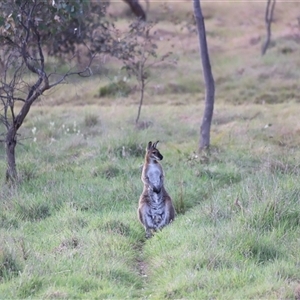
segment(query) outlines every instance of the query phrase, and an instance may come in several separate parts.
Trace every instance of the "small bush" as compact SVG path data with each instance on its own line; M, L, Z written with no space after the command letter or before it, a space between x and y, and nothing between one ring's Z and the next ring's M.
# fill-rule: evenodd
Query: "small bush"
M28 182L29 181L36 178L37 176L36 165L29 163L26 164L20 167L20 170L19 177L21 180L22 181Z
M91 128L89 127L93 127L97 125L98 123L98 116L96 114L90 113L85 115L84 122L85 126Z
M259 264L273 261L278 258L282 256L282 255L278 248L274 243L263 237L258 237L251 236L247 237L244 237L242 243L238 246L238 250L242 256L246 259L251 259L255 260Z
M22 283L18 290L18 297L21 298L25 298L33 296L41 290L43 284L42 279L38 278L32 278L27 281L22 282Z
M217 182L219 186L223 186L230 185L240 182L242 179L241 174L234 172L236 171L231 171L215 170L205 169L203 168L196 173L196 175L204 179L208 179Z
M120 172L120 169L114 165L109 163L108 164L104 164L101 166L97 168L92 170L92 175L95 177L99 177L97 176L103 177L107 179L113 178L118 176Z
M131 90L131 88L129 85L129 84L122 80L121 80L117 82L109 83L108 85L104 86L99 89L99 97L112 97L117 96L126 97L130 94Z
M61 242L59 246L54 249L55 252L58 253L63 253L61 252L65 251L78 248L79 246L79 240L75 237L71 237L73 238L66 239Z
M17 203L16 206L16 210L19 217L23 220L34 221L38 221L46 218L50 216L51 215L50 208L50 204L46 203L36 202L25 202L23 203Z
M119 157L142 157L140 158L144 157L145 151L144 147L142 145L135 142L133 142L129 141L129 142L120 146L118 146L112 150L115 155Z
M106 223L105 223L103 228L110 233L113 233L125 236L129 236L131 231L129 226L120 221L114 220L113 221L109 221Z
M4 212L1 212L0 215L0 228L7 228L5 229L12 228L17 228L18 226L18 221L13 217L9 215Z
M176 198L175 197L174 206L175 210L177 214L185 214L186 210L187 210L186 205L184 199L185 197L183 187L183 182L181 182L180 185L180 189Z
M9 249L0 247L0 281L3 279L9 279L14 276L18 275L18 273L23 270L22 269L21 263L17 258L14 252L13 254Z
M263 231L269 231L275 228L280 228L284 231L290 230L296 228L300 225L300 212L297 206L293 206L293 204L283 200L275 202L275 201L268 202L262 210L260 207L259 211L255 212L251 218L246 221L250 226L256 229L259 229Z
M43 299L68 299L72 298L68 295L68 293L57 290L53 290L48 291L44 296Z

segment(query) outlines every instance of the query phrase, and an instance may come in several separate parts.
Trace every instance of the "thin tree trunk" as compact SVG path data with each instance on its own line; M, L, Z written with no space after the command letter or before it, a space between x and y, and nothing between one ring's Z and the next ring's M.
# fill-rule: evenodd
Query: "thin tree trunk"
M17 173L15 156L16 138L16 130L14 126L15 125L11 125L6 135L6 139L5 143L6 149L6 158L7 162L6 179L7 182L16 182L17 180Z
M276 0L270 0L268 0L267 3L265 15L265 20L267 33L267 37L265 42L262 48L262 54L263 56L266 52L269 46L271 39L271 24L273 20L273 16L276 2ZM271 4L271 1L273 1L272 2L272 6ZM271 6L271 9L270 8L270 4Z
M143 103L144 94L145 84L144 79L142 79L141 84L140 96L140 100L139 105L138 112L136 120L136 125L138 122L140 117L141 111L141 110Z
M37 87L42 83L42 78L39 78L36 84L32 88L20 111L17 116L13 116L13 120L7 132L5 141L6 151L7 166L6 175L6 181L16 182L18 178L16 166L15 149L17 142L16 138L18 129L20 128L23 122L30 110L32 104L39 96L41 94L48 88L48 84L43 86L40 91L36 91Z
M200 0L193 0L194 9L194 13L196 21L198 32L199 44L201 60L202 61L203 73L205 84L205 107L202 122L200 129L199 151L204 149L208 149L210 145L210 131L213 114L215 93L215 87L213 75L211 70L211 66L209 56L207 44L206 37L205 25L200 3Z

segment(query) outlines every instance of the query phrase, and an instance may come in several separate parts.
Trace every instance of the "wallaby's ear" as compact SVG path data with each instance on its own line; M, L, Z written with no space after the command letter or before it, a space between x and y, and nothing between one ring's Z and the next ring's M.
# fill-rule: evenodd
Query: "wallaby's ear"
M153 144L153 146L155 149L159 141L157 141L157 142Z
M151 141L148 143L147 150L150 150L152 146L152 142Z

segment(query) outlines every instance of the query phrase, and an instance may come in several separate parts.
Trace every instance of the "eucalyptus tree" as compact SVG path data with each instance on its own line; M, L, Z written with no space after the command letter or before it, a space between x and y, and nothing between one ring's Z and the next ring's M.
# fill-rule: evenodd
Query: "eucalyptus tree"
M214 107L215 93L215 87L214 80L211 68L209 54L206 37L206 33L204 20L200 3L200 0L193 0L194 12L198 33L200 54L201 58L203 72L205 84L205 107L202 122L200 129L199 151L209 148L210 144L210 131L213 114Z
M18 140L18 132L28 114L33 103L47 91L64 82L70 75L90 76L90 66L93 56L88 45L90 37L86 32L92 24L93 14L86 15L86 11L91 11L90 3L79 0L75 0L71 2L62 0L58 1L20 0L13 1L9 0L1 0L0 5L0 102L1 141L5 143L6 162L7 160L6 177L7 181L15 182L18 177L16 163L15 151ZM81 70L69 61L69 69L61 73L54 68L47 67L46 55L59 55L74 54L77 44L86 45L89 52L89 59L87 65ZM94 43L95 48L100 48L103 43Z

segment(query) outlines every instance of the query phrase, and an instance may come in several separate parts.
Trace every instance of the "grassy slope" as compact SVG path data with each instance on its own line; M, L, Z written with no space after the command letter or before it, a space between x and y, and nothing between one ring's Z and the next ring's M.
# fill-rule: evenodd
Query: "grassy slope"
M208 157L196 156L199 123L203 109L203 87L196 36L165 20L157 25L161 39L160 44L162 51L167 51L174 43L179 60L177 67L156 69L154 78L148 86L142 118L154 124L145 130L134 129L137 93L125 98L94 98L99 86L107 82L104 76L60 87L34 107L22 130L22 136L27 137L18 148L17 157L22 183L14 189L3 186L0 195L0 299L33 298L55 299L88 298L214 299L257 299L292 298L300 278L299 263L299 167L299 89L297 85L299 57L299 47L294 36L290 37L292 25L296 25L298 3L277 3L274 30L275 45L263 59L259 54L264 32L262 19L264 6L259 3L204 3L213 70L217 84L217 98L212 131L212 154ZM178 215L176 221L147 241L136 216L137 201L142 189L140 171L146 143L152 139L160 139L167 188L174 199ZM150 18L164 18L170 14L184 21L192 6L189 2L178 4L170 2L162 10L159 4L151 4ZM122 12L122 7L117 6L111 11L116 14ZM5 169L5 161L0 160L0 169ZM0 172L0 180L4 181L4 172ZM285 55L285 48L292 52ZM50 109L53 104L62 104Z

